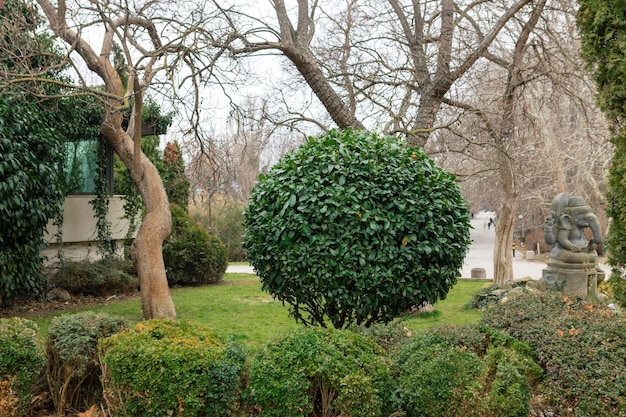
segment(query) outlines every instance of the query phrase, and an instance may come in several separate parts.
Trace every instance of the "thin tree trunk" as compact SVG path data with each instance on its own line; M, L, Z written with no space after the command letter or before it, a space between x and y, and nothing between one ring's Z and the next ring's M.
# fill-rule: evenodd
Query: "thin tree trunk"
M501 205L497 213L497 219L495 223L495 229L496 237L494 247L494 284L501 284L513 279L512 253L513 231L515 218L518 208L518 197L515 182L515 178L513 162L504 150L500 150L498 157L498 171L502 187L502 194Z
M134 142L121 128L121 124L112 123L118 129L107 129L108 124L106 119L103 128L103 132L115 150L129 170L134 183L138 188L146 209L146 214L138 231L131 248L131 255L135 269L139 278L142 309L144 319L166 318L176 318L176 312L169 290L162 253L162 243L170 235L172 223L168 200L162 180L157 169L143 153L139 153L140 163L136 163L134 156Z
M121 78L112 64L109 56L103 53L97 54L85 39L68 25L66 18L67 7L64 0L59 0L55 8L49 0L37 0L49 21L51 30L61 39L74 47L75 52L83 58L89 69L99 76L105 84L106 92L105 112L101 129L102 133L129 170L133 182L138 188L146 208L146 215L138 231L132 250L133 260L140 282L143 317L147 319L158 318L176 318L176 313L168 286L162 254L162 243L171 233L171 216L166 192L158 171L142 151L136 154L134 141L122 127L122 116L120 110L123 106L124 96L124 88ZM112 31L103 38L103 51L109 49L112 42ZM140 114L142 109L137 108L135 113Z

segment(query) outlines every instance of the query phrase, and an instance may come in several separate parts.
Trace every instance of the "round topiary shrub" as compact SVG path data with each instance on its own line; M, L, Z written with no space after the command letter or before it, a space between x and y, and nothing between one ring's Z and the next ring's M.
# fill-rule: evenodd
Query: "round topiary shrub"
M0 393L8 397L1 397L0 415L10 416L14 411L18 415L22 415L29 403L29 395L31 386L43 368L44 360L43 350L37 341L37 325L29 320L18 318L0 319Z
M390 404L392 385L383 350L372 339L347 331L309 327L298 330L270 343L252 358L249 373L248 399L252 406L258 408L261 416L288 417L307 417L312 415L327 417L347 416L360 417L391 416Z
M421 151L396 138L347 129L343 131L335 130L309 141L298 150L287 155L260 179L253 191L246 211L244 245L248 258L261 278L263 289L290 306L290 313L300 322L325 326L327 317L335 328L345 328L354 323L368 326L376 322L388 322L414 306L444 298L455 283L470 243L470 212L452 175L441 169Z
M228 263L227 248L215 237L209 234L191 220L187 212L179 206L172 204L171 211L173 224L171 237L163 243L163 254L169 285L199 285L217 282L224 276Z
M133 329L121 332L100 341L98 346L103 370L103 383L104 395L110 415L143 417L182 416L190 417L201 416L229 416L239 398L246 352L241 345L219 339L207 328L192 325L183 321L152 320L140 323Z
M127 328L127 324L123 318L116 318L105 313L83 312L53 318L50 324L46 345L46 375L51 396L57 413L63 414L66 410L77 410L98 403L102 400L101 370L99 362L97 345L99 340L112 335Z

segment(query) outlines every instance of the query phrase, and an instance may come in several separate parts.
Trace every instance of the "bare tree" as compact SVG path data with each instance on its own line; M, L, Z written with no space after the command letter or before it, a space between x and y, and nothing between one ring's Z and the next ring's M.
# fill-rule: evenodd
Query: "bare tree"
M172 318L177 315L169 292L162 255L162 242L170 235L171 221L168 200L159 173L142 151L140 142L142 98L148 88L159 90L167 89L171 96L190 91L194 100L190 101L193 114L197 114L200 85L212 76L219 50L213 56L211 46L219 32L214 16L208 15L202 3L167 3L151 0L134 3L97 0L86 2L67 0L37 0L51 30L65 45L66 62L74 69L73 75L77 83L67 85L68 93L93 95L100 98L105 106L101 131L108 144L114 149L126 166L145 203L146 213L132 247L132 256L140 281L143 318ZM120 46L126 62L126 79L115 67L115 43ZM38 73L27 77L7 77L14 83L39 83ZM123 122L124 112L130 112L131 116L127 128ZM96 75L98 82L90 81Z
M265 53L272 50L282 53L303 77L338 126L367 126L407 137L409 143L440 155L456 154L447 160L464 179L490 185L499 197L489 202L499 215L495 261L496 282L512 279L511 244L514 222L520 213L520 192L538 181L523 179L536 137L547 139L526 126L528 109L523 97L537 80L550 78L558 66L552 50L542 43L543 36L551 38L550 48L557 50L573 38L571 29L568 39L556 36L559 28L551 26L567 20L566 14L573 9L572 1L562 0L473 2L448 0L430 1L341 1L311 2L299 0L293 9L286 9L283 1L275 1L276 20L249 19L248 31L237 25L250 16L241 15L229 21L238 36L231 50L237 54ZM567 78L568 69L561 67L557 72ZM462 137L458 135L460 125L464 125ZM345 111L336 111L340 102ZM350 114L353 119L338 114ZM552 180L563 183L557 176ZM327 82L318 81L323 76Z

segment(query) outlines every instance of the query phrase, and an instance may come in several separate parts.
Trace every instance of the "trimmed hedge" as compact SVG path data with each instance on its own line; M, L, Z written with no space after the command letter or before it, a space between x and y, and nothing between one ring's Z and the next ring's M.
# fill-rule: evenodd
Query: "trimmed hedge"
M538 362L546 372L543 384L548 400L559 415L596 416L626 416L626 320L596 300L572 298L557 292L548 292L540 296L527 294L487 309L483 319L484 324L501 330L531 346L536 354Z
M313 415L328 417L341 416L364 417L387 416L391 414L390 403L392 384L387 362L384 357L384 351L372 340L348 331L308 327L295 331L270 343L253 357L251 361L247 396L251 405L259 407L261 416L285 417L306 417Z
M428 333L415 336L399 351L395 366L398 385L395 398L397 408L406 412L407 417L428 416L438 417L461 416L491 417L496 416L526 417L530 410L531 389L541 378L542 370L533 360L530 348L501 332L486 328L480 329L474 326L448 326L434 329Z
M159 417L171 415L191 417L200 416L230 416L239 398L245 359L244 349L241 345L219 339L207 328L192 325L183 321L151 320L137 324L133 329L118 333L99 342L99 348L103 372L104 395L111 415L120 416L146 417L150 416Z
M251 263L260 276L263 289L290 306L290 313L299 322L326 327L330 322L336 328L389 322L413 307L443 299L456 282L470 243L470 213L452 174L443 170L419 148L412 148L402 139L347 129L332 131L311 139L296 151L286 155L267 174L261 176L250 197L249 205L244 214L245 223L244 248Z
M0 319L0 392L7 396L0 401L4 406L9 407L17 405L17 410L24 411L29 403L29 395L31 386L41 371L44 363L43 351L37 340L37 325L30 320L19 318ZM5 410L0 407L0 415L5 415ZM7 411L6 415L11 415L16 409ZM17 397L17 402L13 396Z

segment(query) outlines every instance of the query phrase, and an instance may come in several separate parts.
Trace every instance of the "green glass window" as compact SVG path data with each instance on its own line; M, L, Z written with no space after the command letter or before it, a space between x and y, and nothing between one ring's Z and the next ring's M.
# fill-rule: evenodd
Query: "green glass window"
M96 181L98 173L98 160L99 138L76 141L68 141L64 144L66 157L65 170L68 188L70 194L96 194ZM112 152L107 148L107 160L106 165L107 181L109 186L109 190L112 190L111 166L112 162Z

